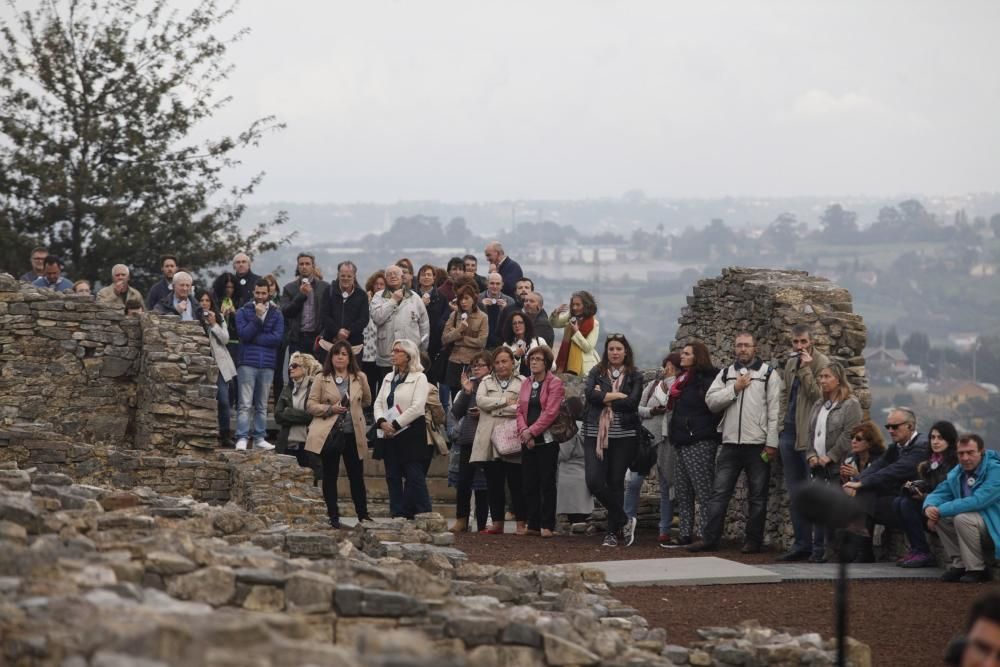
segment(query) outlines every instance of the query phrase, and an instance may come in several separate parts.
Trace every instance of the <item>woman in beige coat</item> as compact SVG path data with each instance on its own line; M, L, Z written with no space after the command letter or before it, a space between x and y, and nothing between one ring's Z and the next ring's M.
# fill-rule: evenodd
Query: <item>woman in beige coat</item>
M480 415L469 463L481 462L486 475L491 517L491 527L482 532L489 534L500 534L504 533L505 486L510 492L518 534L526 534L526 511L521 482L521 454L502 457L497 453L491 440L495 428L505 421L510 420L516 424L517 407L523 378L514 372L515 363L513 354L509 348L501 347L493 353L493 373L487 376L480 382L476 395L476 405L479 409Z
M322 463L323 494L326 501L330 524L334 528L340 528L337 491L340 461L342 457L349 480L353 504L359 521L370 520L367 505L367 494L364 481L363 464L368 449L363 409L373 403L367 378L361 369L348 341L339 340L323 346L329 351L322 371L314 381L306 405L307 411L314 416L308 430L305 449L320 456Z
M461 377L463 372L467 373L469 364L474 355L485 350L488 334L488 318L477 306L478 294L470 284L463 284L456 291L457 310L448 317L445 323L442 335L442 346L452 345L443 384L451 388L452 395L457 395L461 384Z

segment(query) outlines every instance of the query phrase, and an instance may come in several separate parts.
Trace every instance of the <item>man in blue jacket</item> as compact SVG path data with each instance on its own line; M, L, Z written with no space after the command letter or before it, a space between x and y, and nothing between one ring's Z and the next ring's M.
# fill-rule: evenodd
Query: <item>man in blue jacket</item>
M237 374L239 392L236 429L236 450L246 450L250 433L250 419L251 405L253 410L253 448L271 450L275 447L266 440L266 414L269 390L272 384L277 352L281 345L284 332L284 322L280 309L269 301L269 287L266 280L259 278L254 284L253 299L240 307L236 314L236 327L240 342Z
M969 583L987 582L990 578L983 554L983 537L991 538L995 551L994 556L1000 559L1000 455L994 451L986 451L983 439L978 434L966 434L959 438L957 448L959 463L924 501L924 511L930 529L936 531L940 537L951 566L942 577L942 581Z

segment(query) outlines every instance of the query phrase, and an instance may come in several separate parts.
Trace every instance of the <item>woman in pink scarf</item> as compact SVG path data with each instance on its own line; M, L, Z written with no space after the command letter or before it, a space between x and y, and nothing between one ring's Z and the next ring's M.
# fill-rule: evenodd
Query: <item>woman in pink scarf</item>
M603 542L603 546L616 547L620 535L628 546L634 539L635 521L628 519L623 507L625 472L633 461L637 452L640 423L638 412L643 386L643 375L635 368L632 350L624 334L609 334L605 342L603 358L588 374L583 394L587 403L581 434L584 438L585 472L588 488L607 510L607 532Z

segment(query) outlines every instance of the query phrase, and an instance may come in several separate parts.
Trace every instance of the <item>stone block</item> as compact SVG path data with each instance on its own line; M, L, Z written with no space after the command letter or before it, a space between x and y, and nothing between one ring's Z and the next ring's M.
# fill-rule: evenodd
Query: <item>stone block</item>
M253 611L270 612L275 612L283 610L285 605L285 600L284 591L280 588L269 586L255 585L250 587L249 592L243 602L243 608Z
M169 583L167 589L170 594L183 600L192 600L209 604L216 607L228 604L235 597L236 585L236 576L231 568L223 566L212 566L173 578Z

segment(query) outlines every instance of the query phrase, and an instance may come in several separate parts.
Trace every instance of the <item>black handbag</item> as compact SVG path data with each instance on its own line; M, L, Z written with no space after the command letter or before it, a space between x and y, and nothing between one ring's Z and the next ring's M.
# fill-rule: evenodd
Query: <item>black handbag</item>
M648 475L651 469L657 462L658 445L652 432L640 425L638 431L638 445L636 455L632 463L629 467L631 471L645 477Z
M384 440L378 437L379 427L374 422L366 432L366 437L368 445L372 452L372 459L377 460L382 460L384 453Z
M432 362L426 374L430 382L435 383L440 383L444 382L446 377L449 359L453 348L452 342L441 349Z

